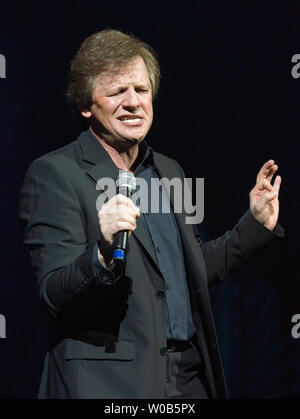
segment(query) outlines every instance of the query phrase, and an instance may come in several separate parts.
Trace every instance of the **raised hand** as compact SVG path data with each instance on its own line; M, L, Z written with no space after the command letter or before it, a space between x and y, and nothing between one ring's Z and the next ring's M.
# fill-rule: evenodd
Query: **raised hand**
M277 171L278 167L273 160L268 160L261 168L257 176L256 183L249 195L250 199L250 209L254 217L267 228L272 231L275 227L277 223L279 212L279 192L281 181L281 177L277 175L272 186L271 182L274 175Z

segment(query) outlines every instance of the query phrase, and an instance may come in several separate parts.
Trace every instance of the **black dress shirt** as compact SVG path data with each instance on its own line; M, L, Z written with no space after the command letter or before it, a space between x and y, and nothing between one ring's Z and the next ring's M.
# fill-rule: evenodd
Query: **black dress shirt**
M162 298L166 297L167 307L167 335L168 339L182 340L188 340L195 332L191 311L189 294L187 284L181 239L173 212L171 207L169 212L162 212L163 208L168 208L169 205L167 195L162 187L157 188L159 195L154 198L160 200L159 212L155 213L151 212L151 182L158 182L159 178L153 162L153 151L145 142L140 145L140 151L135 165L132 169L136 178L142 178L147 182L148 188L148 208L143 208L144 201L140 198L138 189L134 194L133 199L134 203L140 208L141 216L152 243L157 259L159 267L165 281L165 290L161 290L162 294ZM94 266L100 280L108 284L114 280L114 275L113 271L102 266L98 260L97 253L98 248L95 245L94 256Z

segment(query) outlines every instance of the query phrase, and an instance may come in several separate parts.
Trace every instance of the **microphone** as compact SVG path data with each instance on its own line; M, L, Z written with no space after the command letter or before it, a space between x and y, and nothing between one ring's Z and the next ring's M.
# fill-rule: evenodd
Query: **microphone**
M136 179L134 175L129 172L125 170L119 170L119 175L116 181L117 193L118 193L130 198L133 192L136 188ZM125 263L126 257L126 252L128 237L128 231L120 231L115 235L114 239L114 243L113 258L114 262L120 262Z

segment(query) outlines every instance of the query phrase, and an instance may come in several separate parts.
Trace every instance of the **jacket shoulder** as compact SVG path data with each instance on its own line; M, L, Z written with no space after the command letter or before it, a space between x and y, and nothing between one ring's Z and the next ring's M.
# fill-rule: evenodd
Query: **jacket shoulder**
M76 140L58 149L54 150L39 157L34 160L31 164L35 165L36 164L43 162L48 162L53 164L72 159L72 160L76 160L76 156L80 150L79 151L79 146Z
M86 132L82 132L75 141L74 140L66 145L57 149L47 153L33 160L29 166L28 171L34 170L39 167L50 166L65 169L69 167L81 165L82 159L82 149L79 140L86 135Z
M171 169L175 171L175 172L179 172L181 176L184 176L184 173L182 168L178 162L174 159L167 156L161 153L155 151L153 152L154 156L154 161L161 167L166 167Z
M154 151L153 152L154 156L154 160L160 163L165 164L169 166L175 166L180 167L180 164L176 161L178 160L172 159L174 158L169 157L164 154Z

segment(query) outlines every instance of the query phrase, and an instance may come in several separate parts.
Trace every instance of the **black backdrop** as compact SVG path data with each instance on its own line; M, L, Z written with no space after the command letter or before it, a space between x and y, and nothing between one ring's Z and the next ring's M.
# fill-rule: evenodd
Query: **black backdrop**
M0 53L6 57L6 79L0 79L1 173L1 258L0 311L6 318L6 339L0 339L0 398L35 398L38 386L43 356L47 346L47 330L46 317L38 300L29 258L22 244L22 236L18 222L18 197L25 171L33 159L75 139L81 128L71 117L63 94L66 84L69 62L83 39L92 33L108 27L131 32L151 44L158 53L162 70L161 90L155 104L155 120L148 139L153 148L178 160L184 168L187 177L205 177L205 218L201 229L206 238L216 237L232 226L248 207L248 194L254 183L257 171L263 162L272 157L278 163L282 179L280 222L286 230L286 238L256 258L254 262L226 282L211 290L217 327L230 396L234 398L298 398L300 394L300 339L293 339L291 317L300 311L300 280L298 272L299 188L300 80L292 77L292 55L300 53L299 2L291 1L242 2L233 0L176 2L168 0L138 2L86 0L80 1L27 2L23 3L4 2L0 9Z

